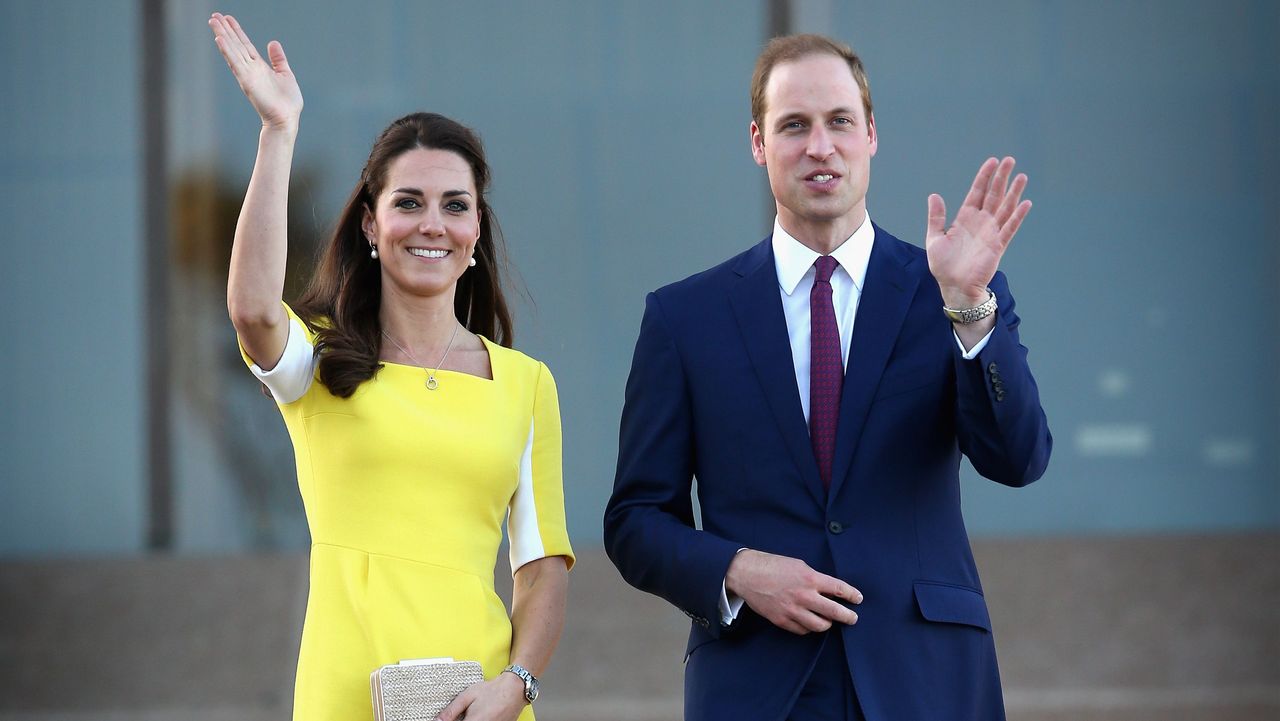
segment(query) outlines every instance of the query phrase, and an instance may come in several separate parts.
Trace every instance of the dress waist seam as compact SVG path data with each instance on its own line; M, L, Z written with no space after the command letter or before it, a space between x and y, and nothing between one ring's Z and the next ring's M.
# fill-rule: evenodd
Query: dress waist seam
M474 577L486 586L492 586L492 580L486 581L485 577L471 570L424 560L372 551L365 549L339 544L327 542L312 542L312 548L323 546L367 555L373 557L377 557L438 568Z

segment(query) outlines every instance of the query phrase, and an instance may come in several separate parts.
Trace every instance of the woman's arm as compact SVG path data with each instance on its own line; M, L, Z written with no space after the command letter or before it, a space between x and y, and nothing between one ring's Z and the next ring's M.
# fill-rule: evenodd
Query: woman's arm
M514 578L512 613L513 637L511 663L521 666L540 677L548 665L563 631L568 583L568 570L563 556L552 556L529 562L516 571ZM523 693L523 682L519 685Z
M514 575L512 610L513 641L510 663L522 666L538 677L544 672L560 639L564 623L569 571L563 557L553 556L535 560L521 566ZM456 721L463 712L467 721L514 721L526 705L523 681L513 673L500 673L497 677L469 688L457 697L439 716L440 721Z
M235 232L228 282L228 311L244 349L261 369L270 370L278 361L288 339L288 319L281 305L286 265L288 188L294 145L304 99L279 41L268 43L269 64L262 58L234 18L216 13L209 20L215 42L241 88L262 119L257 158Z

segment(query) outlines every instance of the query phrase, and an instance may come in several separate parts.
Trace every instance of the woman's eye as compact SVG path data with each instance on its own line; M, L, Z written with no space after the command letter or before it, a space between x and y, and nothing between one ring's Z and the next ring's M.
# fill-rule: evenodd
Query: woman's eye
M461 201L455 200L450 202L444 207L451 212L460 213L468 210L468 205Z
M408 210L416 209L420 207L418 201L412 198L402 198L397 202L395 207Z

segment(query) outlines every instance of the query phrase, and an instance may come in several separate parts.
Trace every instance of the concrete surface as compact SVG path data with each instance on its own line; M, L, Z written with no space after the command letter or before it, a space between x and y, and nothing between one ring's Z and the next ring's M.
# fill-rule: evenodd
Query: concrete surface
M1280 717L1280 534L979 541L975 546L994 623L1010 721L1263 721ZM0 562L0 721L252 721L287 718L306 587L306 559L301 554L227 557L171 557ZM687 619L661 601L626 587L600 550L587 550L571 575L570 618L537 708L542 721L669 721L680 717L682 654ZM510 585L504 570L499 573L500 589Z

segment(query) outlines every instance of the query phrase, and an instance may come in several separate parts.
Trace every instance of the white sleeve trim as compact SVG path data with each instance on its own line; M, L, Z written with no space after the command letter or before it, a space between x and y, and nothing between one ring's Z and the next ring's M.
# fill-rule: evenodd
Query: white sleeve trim
M508 521L508 532L510 544L510 563L512 573L528 562L545 557L545 552L540 533L533 484L532 456L535 430L535 421L531 420L527 442L519 464L519 478L516 490L510 502Z
M291 317L287 342L279 360L271 370L263 371L256 363L250 366L251 371L271 392L274 399L282 405L294 402L306 394L314 379L316 359L313 346L299 320Z

